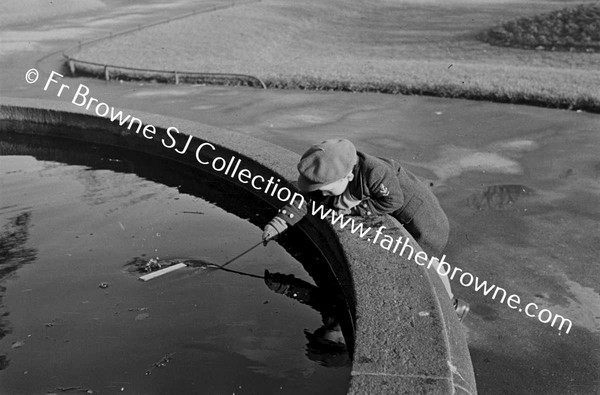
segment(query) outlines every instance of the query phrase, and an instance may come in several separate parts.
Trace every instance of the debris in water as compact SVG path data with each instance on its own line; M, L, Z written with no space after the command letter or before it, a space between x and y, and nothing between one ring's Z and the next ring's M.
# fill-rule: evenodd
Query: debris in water
M142 307L138 308L128 308L128 311L143 311L148 310L148 307Z
M145 319L149 317L151 315L147 313L139 313L135 318L136 321L140 321Z
M9 360L8 360L6 355L0 355L0 371L5 369L9 366L10 362Z
M561 176L561 178L567 178L573 176L574 172L575 171L571 168L568 168Z
M129 273L147 273L139 279L145 281L159 276L186 266L204 270L210 268L215 269L219 267L218 265L201 260L178 258L161 260L157 257L148 260L141 257L135 257L125 264Z
M15 349L18 348L22 347L26 344L25 343L24 341L18 341L14 342L11 346L11 348Z
M85 388L81 386L73 386L69 387L56 387L55 389L56 391L65 392L83 392L87 394L91 394L95 393L92 390ZM49 395L53 395L50 393L46 394Z
M161 263L159 263L159 259L158 257L156 258L152 258L148 261L144 267L144 271L149 273L150 272L161 269L162 267Z
M172 271L174 271L187 266L185 263L177 263L177 264L158 270L140 277L139 279L143 281L147 281L152 279L163 275Z
M172 353L166 354L157 362L152 365L145 373L146 375L150 375L151 374L153 369L158 368L165 367L168 362L173 358L174 352Z
M102 282L99 284L99 288L105 289L109 287L109 284L105 282Z

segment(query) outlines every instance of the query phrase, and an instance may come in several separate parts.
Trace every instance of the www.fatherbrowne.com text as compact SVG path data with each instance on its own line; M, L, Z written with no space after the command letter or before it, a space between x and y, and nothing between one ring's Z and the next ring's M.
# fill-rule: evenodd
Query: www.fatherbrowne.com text
M399 250L398 255L414 260L416 264L430 269L433 265L439 276L447 276L451 280L457 278L461 285L472 288L495 300L499 296L500 303L506 303L510 308L523 312L529 317L535 317L541 322L554 327L557 323L560 332L567 323L566 333L570 333L572 321L547 309L540 310L537 304L529 303L523 307L520 297L514 293L508 296L506 290L494 284L489 284L470 273L457 267L453 267L445 261L446 255L441 258L433 257L429 258L425 252L410 245L408 237L398 237L394 240L391 236L384 234L385 226L380 226L372 237L373 230L354 220L358 217L345 216L332 209L327 209L314 201L310 201L310 214L323 220L329 219L332 225L343 229L347 229L352 233L394 254ZM212 161L203 160L202 150L217 151L216 147L208 142L203 142L196 147L195 158L202 165L210 165L215 172L220 172L242 184L249 184L255 189L276 198L284 203L295 204L301 209L306 202L302 195L280 185L281 179L272 176L267 179L260 175L254 174L247 168L240 168L242 160L231 156L228 160L211 152ZM71 103L101 117L107 118L130 131L134 131L149 140L155 139L156 129L152 124L144 124L141 119L128 115L91 96L89 87L80 83L72 95ZM167 138L160 139L161 144L168 149L172 149L179 154L185 154L194 138L190 134L182 145L177 142L183 136L176 127L171 126L166 131ZM57 87L56 97L60 97L70 91L70 86L63 83L59 86L58 81L55 77L64 77L53 70L45 82L44 91L52 87ZM38 80L39 74L36 69L29 69L26 74L26 81L32 85Z
M563 325L567 324L566 333L570 332L572 325L572 321L547 309L539 310L539 306L534 303L528 303L523 309L519 295L513 294L507 297L507 290L492 284L488 285L487 281L482 281L476 276L457 267L452 268L450 264L445 261L446 255L442 256L441 260L436 257L429 258L423 250L415 252L415 248L410 245L408 237L399 236L395 240L390 236L382 233L386 226L381 226L374 231L374 237L368 237L367 240L394 254L399 250L398 255L405 257L410 260L414 257L415 264L431 269L432 265L437 267L437 273L441 276L449 276L450 281L456 277L464 287L473 287L477 292L481 292L486 296L490 295L494 301L500 295L499 301L506 304L512 309L516 309L530 317L536 317L541 323L549 323L553 327L559 322L558 331L562 330ZM356 223L353 217L346 217L332 209L325 209L322 205L318 205L312 200L311 214L324 220L328 218L332 225L336 225L343 230L347 226L352 234L357 234L362 239L373 233L371 227L365 227L362 222ZM434 262L439 263L439 265L434 265Z

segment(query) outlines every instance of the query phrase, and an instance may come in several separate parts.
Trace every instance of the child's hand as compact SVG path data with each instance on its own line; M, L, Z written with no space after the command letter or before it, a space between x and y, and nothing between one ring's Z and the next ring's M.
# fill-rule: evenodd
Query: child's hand
M273 291L280 294L284 294L290 287L289 278L287 283L286 280L286 276L278 273L271 273L267 270L265 270L265 274L264 276L265 280L265 284Z
M272 239L278 235L286 230L288 226L284 221L276 217L269 222L264 228L262 237L263 241L263 245L265 245Z
M269 224L267 224L264 229L262 235L263 245L265 245L272 239L278 235L279 233L274 227Z

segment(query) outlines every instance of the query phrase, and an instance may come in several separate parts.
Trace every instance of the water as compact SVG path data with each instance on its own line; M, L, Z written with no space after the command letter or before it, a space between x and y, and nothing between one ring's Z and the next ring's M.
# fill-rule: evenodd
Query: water
M69 391L73 392L162 394L167 393L279 394L346 393L350 371L348 355L342 351L316 348L306 340L333 315L329 296L320 292L302 265L277 243L260 246L227 266L232 271L208 270L212 264L222 264L261 240L259 224L274 211L242 191L198 171L146 156L78 143L29 137L26 145L22 140L0 141L0 178L2 185L0 212L0 315L0 393L23 394ZM139 269L152 260L166 264L183 261L191 265L147 282L138 281ZM301 302L300 292L319 297L323 305L321 313ZM297 288L291 296L282 291L281 283L287 281ZM261 278L266 271L294 276L271 277L269 282Z

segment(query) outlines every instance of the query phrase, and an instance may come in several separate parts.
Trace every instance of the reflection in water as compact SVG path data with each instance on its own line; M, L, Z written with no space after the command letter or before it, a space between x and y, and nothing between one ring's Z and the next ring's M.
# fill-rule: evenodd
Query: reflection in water
M70 140L37 136L32 140L30 136L0 130L0 155L33 155L36 159L90 167L94 169L109 170L121 173L133 173L145 180L176 188L179 193L198 197L261 228L273 217L273 208L265 204L250 192L238 187L232 196L231 185L220 178L200 171L196 168L155 156L119 148L79 142ZM342 293L338 280L332 270L325 269L331 266L318 247L313 244L299 228L293 227L277 239L278 244L288 251L292 257L301 263L306 271L319 286L327 286L334 298L339 298ZM352 307L353 303L344 300L339 305L339 315L349 348L353 349L354 324ZM95 201L89 194L97 189L97 178L81 177L78 172L77 177L82 181L88 198L86 202L92 205L101 204L105 201ZM7 121L0 121L6 130L27 130L33 126L22 123ZM125 196L131 205L139 201L140 193L135 196ZM149 197L141 193L141 200ZM35 128L44 128L37 124ZM136 186L144 186L143 182ZM240 200L247 204L239 204Z
M302 314L295 314L295 308L282 298L267 306L256 299L248 298L246 294L261 295L270 293L262 286L249 285L244 281L237 281L232 289L225 291L222 287L222 278L211 282L219 273L210 274L216 270L256 277L263 281L263 276L238 272L228 269L216 269L213 262L222 263L219 259L198 258L189 252L193 249L181 242L176 241L167 249L162 249L161 260L156 259L155 252L144 255L150 250L136 244L140 237L153 233L152 226L161 219L143 221L147 217L152 217L155 213L148 208L167 198L175 197L163 205L166 211L160 218L192 211L204 225L215 217L209 210L211 204L193 205L194 199L189 196L198 197L256 225L260 228L271 218L274 209L244 190L236 190L232 194L231 185L216 177L201 173L197 169L152 156L123 150L67 141L48 139L42 137L26 138L13 134L0 132L0 154L15 155L32 155L39 160L45 160L87 167L73 172L67 167L63 170L44 173L43 169L36 174L37 169L31 170L32 179L42 172L40 179L50 175L67 175L70 180L63 180L63 185L69 185L69 188L61 189L61 193L66 194L72 189L77 192L76 198L82 195L81 205L77 200L77 208L71 208L71 201L65 202L58 197L56 207L48 203L49 214L45 230L53 232L54 212L66 205L71 211L65 221L72 221L78 225L70 232L56 232L62 235L57 237L53 246L68 245L71 237L77 238L77 242L69 247L69 253L74 252L69 261L88 265L87 261L102 261L96 266L110 268L111 262L120 262L119 267L130 257L136 257L127 262L128 270L133 273L151 271L178 262L183 262L191 268L182 270L183 277L171 276L169 283L165 281L158 281L140 288L137 283L127 281L118 286L123 272L117 268L116 272L95 270L90 274L81 272L81 278L90 280L91 287L90 294L84 290L84 284L79 277L69 279L72 286L80 287L81 292L76 292L75 309L70 304L68 310L64 307L71 302L64 298L57 298L56 311L48 312L47 321L61 320L62 328L75 328L75 332L53 329L35 329L41 331L51 331L51 339L41 336L43 345L36 349L26 347L17 354L6 353L11 360L9 370L11 383L3 382L2 388L21 388L48 384L48 380L33 380L29 383L20 383L18 375L14 370L21 366L26 366L30 373L35 369L41 369L44 365L43 355L50 355L54 352L65 356L65 361L74 365L69 368L64 364L61 373L75 377L88 378L84 365L88 360L81 349L72 346L69 337L85 332L81 328L90 328L95 333L84 341L93 343L99 339L105 344L94 349L98 355L112 353L115 349L132 350L136 349L136 353L126 353L129 361L155 362L163 355L177 350L176 364L192 363L214 366L222 365L231 370L232 362L238 365L232 370L244 372L241 381L266 388L277 385L276 380L291 380L300 386L312 381L317 382L326 375L335 379L327 379L324 385L325 391L336 385L338 377L346 381L349 374L348 364L332 361L327 363L328 356L311 346L306 350L306 354L314 361L324 361L320 365L333 366L345 366L341 369L326 369L306 359L302 354L303 339L301 329L296 332L296 328L303 327L293 323L305 316L312 317L312 323L319 322L319 318L312 312L298 306ZM292 232L278 240L280 245L285 245L292 256L302 263L308 273L318 285L327 285L326 291L334 294L340 292L327 269L328 263L317 248L313 246L302 232ZM190 332L194 342L213 342L220 352L207 359L197 353L187 353L175 343L180 336L190 336ZM153 199L145 208L133 203L137 202L136 196L143 196L144 183L149 180L158 182L163 185L177 187L174 191L170 190ZM130 329L135 325L140 339L156 339L158 334L169 333L170 338L151 350L141 349L136 345L145 341L128 338ZM189 234L188 230L194 230L194 219L182 216L182 220L175 219L160 225L167 229L175 223L173 234ZM189 389L194 383L181 381L178 377L185 374L186 368L180 369L170 368L169 373L173 378L171 384ZM125 317L129 311L136 311L139 306L153 308L152 317L143 321L133 317ZM103 370L93 387L94 391L105 383L104 377L109 377L116 364L100 365ZM171 380L158 373L143 382L134 377L126 376L127 380L134 380L136 386L150 386L149 380L164 382ZM52 192L58 188L52 186L50 176L41 181L48 187L35 191L33 201L42 201L42 191ZM337 316L344 327L350 319L350 314L345 303L338 303L341 311ZM93 210L97 210L102 205L99 218L93 217L88 225L82 226L78 220ZM236 315L234 319L229 317L234 310L221 309L223 297L235 310L243 303L247 308ZM250 325L240 326L236 324L237 315L249 318L258 313L263 314ZM284 313L295 318L283 320L274 315L265 316L263 311L274 311L276 315L283 305L289 309ZM203 286L197 291L189 276L198 276L204 273L209 274L208 281L197 278ZM123 185L122 180L135 180L135 177L124 176L113 173L133 173L145 179L130 185ZM93 294L101 280L111 284L110 288L101 294ZM189 316L198 317L198 329L186 326ZM82 241L83 228L89 228L97 235L102 236L87 237ZM17 324L17 314L13 313L12 322L15 334L24 327ZM53 263L63 252L58 246L49 259ZM96 249L108 249L110 245L115 251L109 251L110 257L105 258ZM283 263L278 265L267 261L263 263L273 270L280 271ZM209 380L214 387L227 385L216 377ZM198 240L207 240L210 236L209 231L198 234ZM214 338L208 336L213 327L226 328L217 332ZM122 207L123 202L130 210L114 213L113 209ZM133 306L120 305L116 299L121 297ZM289 347L290 339L295 337L300 346ZM254 378L258 375L272 377L264 381L258 381ZM87 309L94 304L103 305L103 309ZM0 366L6 366L7 361L0 356ZM249 263L263 265L260 261L248 259ZM79 315L65 317L73 309ZM95 335L104 335L110 326L110 336L100 337ZM162 295L157 298L142 298L153 294ZM338 352L334 356L342 355L348 362L348 355ZM121 250L116 245L125 245L128 250ZM275 324L280 325L285 329L279 332ZM161 314L170 319L160 321ZM281 356L283 363L273 362ZM214 303L207 301L213 297L218 301ZM115 234L107 232L108 229L117 230ZM161 246L159 239L152 246ZM255 370L257 361L262 368ZM20 174L14 175L17 184ZM137 304L133 305L134 298L139 298ZM112 179L105 170L111 170ZM75 180L74 187L71 187L71 179ZM354 340L347 337L348 345ZM224 216L226 220L231 220L232 216ZM57 385L70 384L57 381ZM248 204L240 205L238 201L243 201ZM110 300L115 298L115 303L111 305ZM177 287L171 287L172 283L177 283ZM324 300L338 300L330 297ZM180 257L193 257L194 260ZM185 295L181 299L176 295ZM8 295L5 302L8 307ZM63 220L58 215L56 220ZM170 307L177 300L176 306ZM196 206L202 210L195 211ZM262 274L263 266L258 273ZM84 361L77 364L73 361ZM179 310L186 313L178 314ZM98 225L98 231L93 227ZM231 347L232 341L236 347ZM148 192L154 191L149 187ZM60 341L54 342L55 337ZM153 353L161 354L156 357ZM185 204L178 203L185 200ZM103 299L96 296L103 295ZM303 275L295 272L297 276ZM35 230L40 232L40 227ZM302 372L298 378L298 372Z
M342 333L337 313L336 301L331 300L331 296L317 287L292 275L287 275L279 273L270 273L265 270L265 284L273 291L288 297L311 307L320 313L323 325L312 333L305 329L305 334L309 342L307 346L307 355L311 360L319 362L326 367L350 366L350 359Z
M35 260L37 252L35 249L25 247L28 237L28 228L30 223L31 215L31 211L27 211L9 219L7 224L4 225L4 230L0 235L0 283L7 279L7 278L22 266ZM3 285L0 285L0 309L1 313L0 317L0 340L11 332L8 322L3 318L9 315L1 301L6 289ZM9 365L9 361L5 355L0 355L0 370L4 369Z
M500 210L506 208L518 200L535 194L535 190L522 185L495 185L487 188L482 192L472 194L467 200L467 206L479 210L483 210L487 209L494 210Z
M193 274L207 274L220 270L234 274L261 279L263 279L268 288L277 293L286 296L310 307L320 313L322 320L322 325L313 332L304 331L305 335L308 340L306 354L308 358L327 367L333 367L350 366L351 361L338 317L340 309L340 301L320 288L290 274L271 273L266 269L264 276L221 267L217 264L203 260L179 258L171 259L162 259L134 257L125 264L126 270L133 274L145 274L181 263L196 269Z

